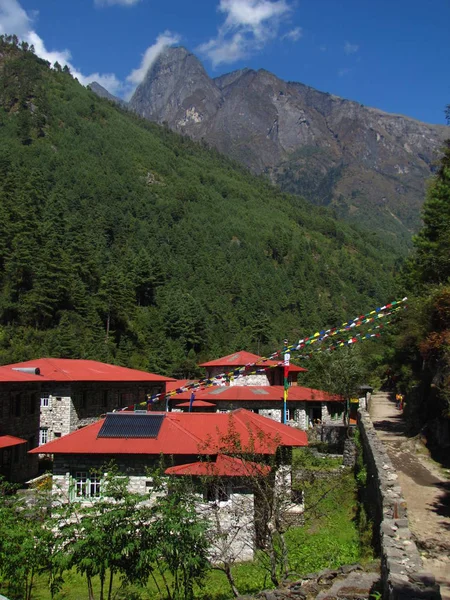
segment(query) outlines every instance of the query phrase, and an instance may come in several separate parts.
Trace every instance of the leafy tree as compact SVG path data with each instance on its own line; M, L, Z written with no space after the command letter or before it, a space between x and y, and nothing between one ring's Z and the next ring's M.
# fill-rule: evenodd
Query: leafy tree
M16 494L14 488L1 480L0 485L0 582L6 582L8 594L11 598L19 600L31 600L36 576L41 573L52 571L52 561L53 535L50 529L46 525L48 521L47 512L48 499L46 494L38 494L32 502L25 497Z
M194 584L201 585L209 567L208 558L208 541L206 535L207 523L196 513L196 505L197 499L191 487L182 479L175 479L167 482L166 494L158 494L153 510L154 518L151 527L157 557L155 568L164 580L169 600L192 600L194 596ZM170 573L171 581L166 577L166 573Z
M302 382L306 382L313 387L326 390L329 392L341 395L345 402L345 419L348 419L349 401L352 396L358 395L358 386L363 384L367 376L370 367L364 360L365 352L359 347L349 347L347 346L331 352L322 351L314 355L308 363L308 373L302 378Z
M414 240L415 252L411 265L413 278L419 285L447 283L450 277L450 140L447 140L444 146L439 168L429 187L422 215L424 226Z

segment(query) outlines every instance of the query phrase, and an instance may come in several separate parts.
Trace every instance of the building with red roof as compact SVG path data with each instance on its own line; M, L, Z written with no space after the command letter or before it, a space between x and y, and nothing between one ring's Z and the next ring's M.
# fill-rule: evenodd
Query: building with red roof
M16 468L12 469L12 477L14 481L24 481L31 478L37 474L37 457L26 454L27 449L32 449L53 439L61 437L83 425L97 419L100 415L117 408L144 401L148 394L158 393L165 390L165 386L171 379L160 375L90 360L40 358L0 367L0 434L17 436L26 440L28 444L21 457L22 449L14 450L12 458L17 457Z
M297 426L304 430L318 423L343 422L344 406L340 398L322 391L298 386L297 379L299 374L308 370L291 363L289 367L288 384L288 398L285 416L283 403L284 383L284 368L282 356L277 360L270 360L246 351L241 351L198 365L206 369L206 375L210 380L217 379L216 386L195 392L195 400L215 402L218 411L222 411L243 408L255 411L265 416ZM171 399L170 405L177 410L176 400L186 400L186 395L182 394ZM218 389L221 385L231 389L226 392Z
M53 473L55 485L63 491L78 490L82 496L91 496L92 474L114 459L120 471L129 474L133 490L144 494L148 486L148 468L157 466L163 456L167 466L179 467L198 463L200 459L216 462L220 455L239 457L251 455L258 458L258 462L265 462L281 448L306 447L307 443L306 433L243 409L227 413L125 412L108 413L103 419L33 450L29 454L46 453L54 456ZM230 461L219 459L219 466L223 475L232 477L236 475L232 470Z
M287 423L305 430L316 424L343 424L344 404L341 397L322 391L297 385L297 376L308 369L289 364L288 393L286 407L286 414L283 420L284 406L284 366L282 360L269 360L247 351L240 351L199 365L206 369L205 385L198 387L197 382L186 380L174 380L168 389L173 395L165 399L165 406L169 410L220 412L226 412L240 408L244 408L279 421ZM164 408L160 400L153 405L154 411ZM193 393L194 401L190 402Z
M199 388L178 393L170 399L170 409L176 411L180 410L189 411L191 404L191 397L193 393L192 410L202 410L206 412L227 412L241 408L247 409L259 414L281 422L284 405L284 386L270 385L223 386L219 385ZM325 424L337 424L342 422L344 403L340 396L316 389L300 386L292 386L288 388L287 407L287 423L305 430L317 422ZM175 389L182 388L177 385Z
M33 450L31 454L43 452L53 455L53 485L62 497L91 501L102 493L102 474L112 459L120 472L128 477L131 491L149 496L153 491L153 480L148 470L163 463L167 476L191 476L194 485L198 486L198 510L206 515L212 501L221 514L221 525L226 529L231 513L239 506L239 518L252 517L248 524L233 542L247 545L249 554L243 554L242 559L251 558L254 533L255 500L254 495L255 479L267 477L271 471L270 459L277 455L277 460L272 461L272 468L290 470L291 460L289 450L308 446L306 433L245 410L241 409L228 413L125 412L108 413L105 418ZM276 487L276 473L273 480Z
M17 473L17 468L23 461L24 455L27 449L28 443L26 439L24 439L9 435L0 435L0 476L4 477L7 481L15 480L14 477Z
M224 385L283 385L284 381L283 362L283 358L276 360L270 360L249 352L244 351L241 351L210 361L202 363L198 366L206 368L206 376L211 379L223 374L227 375L223 382ZM289 370L289 385L296 385L298 374L308 370L290 363ZM238 373L238 369L246 367L244 371Z
M200 364L206 371L206 385L183 391L184 386L189 387L192 382L181 380L173 382L170 389L177 392L166 401L167 410L203 410L207 412L219 411L225 412L239 408L245 408L285 423L299 427L304 430L317 423L343 423L344 406L341 398L323 391L299 386L297 382L298 375L308 369L292 364L289 365L288 385L288 399L284 416L284 365L282 360L265 359L258 355L244 351L239 351L232 354ZM155 410L161 409L161 402L156 402ZM215 406L199 405L200 402L207 402ZM189 402L193 392L195 397L193 404Z
M25 443L15 444L4 449L0 458L0 466L5 465L1 472L9 480L15 482L22 482L35 476L38 470L38 462L37 457L28 455L27 451L35 447L39 439L39 404L42 386L46 383L46 378L42 376L34 369L30 369L25 372L8 367L0 366L0 434L4 441L10 438L25 440Z

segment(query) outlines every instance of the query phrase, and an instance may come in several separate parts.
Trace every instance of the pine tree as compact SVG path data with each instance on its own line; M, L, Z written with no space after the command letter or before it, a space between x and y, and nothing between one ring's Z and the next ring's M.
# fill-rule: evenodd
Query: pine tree
M423 208L423 215L424 227L414 240L416 254L412 262L412 268L419 283L424 284L434 283L439 284L446 283L450 277L450 140L446 140L443 150L443 154L438 171L429 188L427 198ZM450 119L450 109L447 107L447 114Z

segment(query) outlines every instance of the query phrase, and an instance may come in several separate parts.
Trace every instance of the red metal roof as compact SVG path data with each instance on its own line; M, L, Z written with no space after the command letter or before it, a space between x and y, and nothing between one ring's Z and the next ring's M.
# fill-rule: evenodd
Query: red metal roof
M215 403L205 401L201 400L194 400L192 403L193 408L194 407L211 407L215 406ZM189 407L191 403L190 402L191 401L187 401L176 405L176 408L181 407Z
M250 461L240 459L235 457L219 454L215 461L203 461L176 466L166 469L165 473L171 475L219 476L238 477L251 476L265 476L270 472L271 468L269 465L265 465Z
M33 376L29 381L41 380L44 378L48 381L105 381L128 382L162 382L171 381L171 378L165 377L160 375L91 360L77 359L43 358L7 365L0 369L9 369L11 373L19 373L11 369L21 367L36 367L40 369L41 376ZM3 381L13 381L17 379L3 379Z
M0 436L0 449L2 449L19 445L26 443L27 443L27 440L26 440L16 437L8 435L2 435L4 436Z
M244 351L240 351L233 354L200 364L201 367L223 367L224 369L236 367L242 367L248 364L259 363L256 367L264 368L265 366L269 367L282 366L283 359L277 360L263 360L263 357ZM303 372L308 370L305 368L290 364L289 368L289 372Z
M113 438L97 437L105 419L33 449L30 453L69 454L132 454L155 455L163 454L174 455L213 455L225 451L232 451L232 442L238 439L242 448L247 448L258 454L273 454L278 446L294 447L307 445L307 437L306 433L243 409L239 409L229 413L165 413L157 438ZM123 412L124 417L134 414Z
M184 387L189 384L192 384L198 381L197 380L183 379L172 379L166 383L166 392L169 392L176 389Z
M36 382L49 381L49 379L41 375L31 374L13 370L11 367L16 365L10 366L0 366L0 382Z
M236 386L213 386L195 391L195 401L200 400L210 402L224 401L259 402L280 402L283 398L284 390L284 386ZM290 386L288 392L288 401L304 401L308 402L312 401L321 402L341 402L342 400L339 396L328 393L324 391L300 386ZM186 400L190 398L190 392L185 392L177 395L177 399L182 400Z

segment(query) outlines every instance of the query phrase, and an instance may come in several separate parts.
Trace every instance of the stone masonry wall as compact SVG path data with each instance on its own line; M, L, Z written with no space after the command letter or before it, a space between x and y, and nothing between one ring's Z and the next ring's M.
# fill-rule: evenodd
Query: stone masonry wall
M198 494L197 511L208 519L211 525L208 535L213 539L211 559L218 562L225 556L244 561L253 559L254 539L254 498L250 488L246 489L239 481L234 482L230 479L224 479L229 496L227 500L222 501L206 502L201 494ZM94 470L104 471L112 458L121 473L125 474L130 479L128 488L131 493L137 493L147 497L150 504L155 498L152 476L146 471L159 465L159 456L139 456L135 455L123 456L73 455L55 455L53 470L53 491L55 500L64 502L71 498L72 477L79 471L90 472ZM195 462L196 456L182 458L181 462ZM96 501L86 498L84 502L91 503ZM214 531L218 535L211 535Z
M423 565L417 548L409 529L406 503L402 495L402 491L398 483L398 476L390 460L383 444L377 435L367 411L361 408L358 412L358 424L368 476L368 496L371 500L368 509L373 520L381 554L382 568L383 600L404 600L415 598L440 599L439 586L432 575L423 571Z

